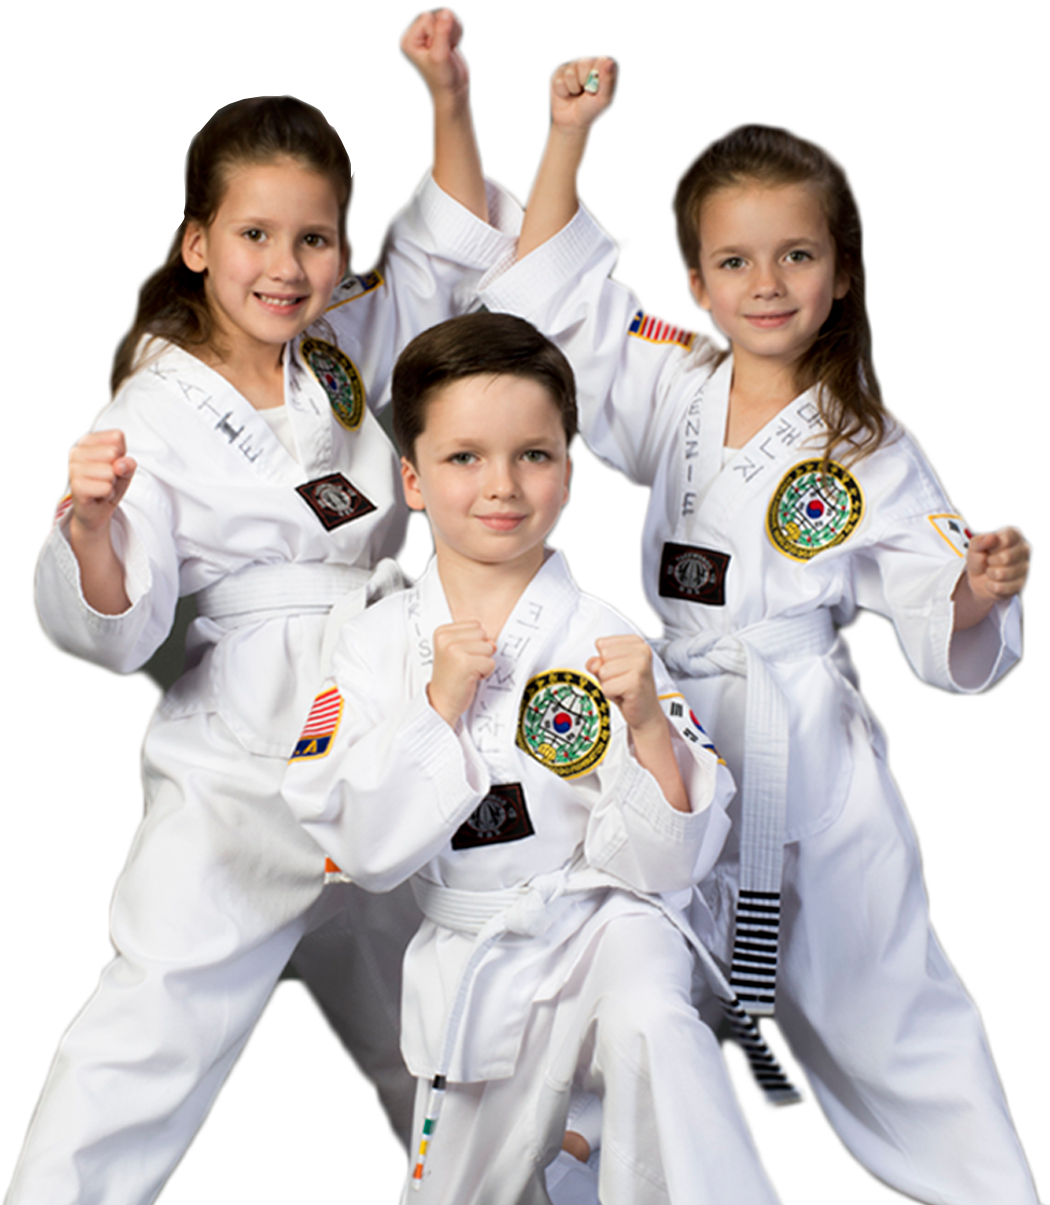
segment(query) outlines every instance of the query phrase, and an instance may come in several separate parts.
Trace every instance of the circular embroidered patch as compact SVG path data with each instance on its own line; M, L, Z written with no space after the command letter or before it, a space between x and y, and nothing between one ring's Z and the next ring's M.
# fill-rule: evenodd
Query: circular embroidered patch
M863 499L860 487L855 478L842 466L835 462L824 463L820 460L807 460L795 465L783 478L775 491L767 513L767 534L779 551L795 560L806 561L823 551L842 543L850 536L862 517Z
M519 748L561 777L574 778L593 770L604 757L610 738L610 709L608 701L597 682L586 675L573 670L549 670L530 679L524 690L520 706L516 742Z
M365 389L360 375L354 363L337 347L320 339L306 338L301 342L300 351L302 357L326 393L338 421L348 430L355 431L360 426L364 416L365 402Z

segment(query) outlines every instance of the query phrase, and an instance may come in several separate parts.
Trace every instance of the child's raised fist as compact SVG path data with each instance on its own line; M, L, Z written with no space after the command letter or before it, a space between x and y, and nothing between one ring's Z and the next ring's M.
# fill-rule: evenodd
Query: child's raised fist
M431 707L453 727L473 701L479 682L494 672L495 643L488 639L480 622L475 619L439 626L434 633L434 659L432 677L426 691Z
M1008 598L1021 592L1027 579L1031 548L1017 528L1007 527L995 532L978 535L971 540L966 556L966 574L975 597L995 601Z
M657 696L652 667L652 654L649 646L641 636L629 634L600 638L595 642L599 654L588 661L587 668L597 679L607 697L618 707L632 731L653 724L664 727L665 719Z
M552 125L567 132L587 130L612 101L616 87L617 69L615 61L607 57L579 59L560 65L553 74L551 82L551 115Z
M113 512L129 486L136 467L135 461L127 456L124 434L119 430L106 430L85 435L72 449L69 460L70 492L72 500L72 521L86 531L94 531L109 524Z
M461 24L449 8L420 13L401 38L401 50L421 74L431 93L435 98L441 93L463 93L469 88L469 77L466 63L458 49L463 32Z

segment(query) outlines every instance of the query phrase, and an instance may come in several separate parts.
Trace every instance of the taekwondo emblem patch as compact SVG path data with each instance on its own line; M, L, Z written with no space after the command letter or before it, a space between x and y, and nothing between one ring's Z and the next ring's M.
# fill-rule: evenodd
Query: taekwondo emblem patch
M954 514L934 514L927 516L937 532L952 548L961 557L965 556L973 536L972 532L967 526L961 516Z
M718 606L725 605L725 577L730 558L727 554L699 547L666 542L663 547L658 586L659 596L697 603Z
M452 848L458 850L519 840L535 834L526 806L524 792L520 783L492 785L490 791L467 820L463 823L453 836L451 842Z
M610 738L610 709L608 701L597 682L588 676L573 670L558 669L545 672L530 679L525 688L520 705L516 745L562 778L576 778L594 769L604 757Z
M376 509L375 505L353 486L343 474L337 472L296 487L296 491L301 495L314 512L326 530L331 530L371 512Z
M317 694L301 734L289 761L326 757L339 726L343 708L343 699L336 686Z
M799 561L808 561L819 553L844 542L852 533L862 518L863 498L859 484L847 470L836 462L825 463L820 460L807 460L795 465L782 479L775 492L767 513L767 534L780 553Z
M362 379L355 365L340 349L329 343L315 338L304 338L300 345L300 353L313 374L325 391L338 421L348 430L354 431L359 428L364 417L365 403L365 391Z

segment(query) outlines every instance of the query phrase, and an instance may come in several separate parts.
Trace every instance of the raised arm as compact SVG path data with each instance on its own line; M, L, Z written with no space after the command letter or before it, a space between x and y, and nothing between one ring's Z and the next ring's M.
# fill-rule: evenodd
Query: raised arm
M518 247L518 259L522 258L549 239L570 222L578 208L577 179L591 125L612 101L616 82L616 64L611 58L586 58L563 64L554 73L551 83L551 122L549 135L528 203Z
M587 668L598 680L606 694L620 710L627 724L634 754L639 764L652 774L670 806L681 813L692 810L674 752L667 720L658 698L652 666L652 653L644 639L636 635L627 634L598 639L596 643L598 655L589 661Z
M121 614L131 606L124 584L124 569L112 546L111 529L113 514L130 483L136 467L135 461L127 456L124 435L119 429L89 433L75 445L70 455L70 490L72 505L68 531L69 543L78 563L84 600L98 613L108 615Z
M435 182L447 193L482 220L488 221L488 208L485 185L471 114L469 92L469 72L459 49L462 27L451 10L446 8L420 14L402 37L401 49L420 73L430 92L434 109L434 152L433 175Z
M1008 527L998 531L974 536L967 549L965 569L954 592L954 631L961 632L974 627L988 616L997 602L1006 600L1020 593L1027 579L1030 551L1028 543L1016 528Z

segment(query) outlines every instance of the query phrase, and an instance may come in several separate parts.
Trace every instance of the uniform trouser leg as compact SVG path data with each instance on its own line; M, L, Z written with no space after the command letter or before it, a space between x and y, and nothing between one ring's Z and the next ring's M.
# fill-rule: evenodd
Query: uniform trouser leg
M292 956L291 965L322 1010L332 1028L363 1073L373 1082L392 1127L404 1145L409 1146L416 1083L405 1067L400 1048L401 970L405 947L423 919L407 882L392 892L374 895L352 884L331 885L324 890L341 900L338 913L327 922L305 935Z
M765 1175L733 1092L714 1035L699 1019L690 1001L692 956L679 934L663 917L650 913L618 916L604 926L555 1001L542 1001L532 1008L514 1076L504 1080L450 1086L427 1162L427 1179L419 1196L406 1190L405 1201L431 1205L548 1205L541 1172L560 1150L572 1084L603 1096L602 1153L599 1193L603 1205L776 1205L777 1199ZM428 1094L424 1084L416 1101L420 1119Z
M938 1205L1035 1205L1037 1198L993 1063L979 1015L932 933L915 836L884 761L871 749L858 749L852 786L842 814L824 831L786 847L783 941L777 1009L779 1023L831 1123L852 1153L874 1174L913 1198Z
M114 895L110 928L117 953L92 997L63 1039L33 1119L8 1200L11 1205L143 1205L152 1200L184 1152L251 1031L291 953L305 932L327 920L339 899L323 894L323 855L294 820L279 794L283 762L247 755L216 716L194 715L176 720L157 717L147 737L144 760L146 813Z

